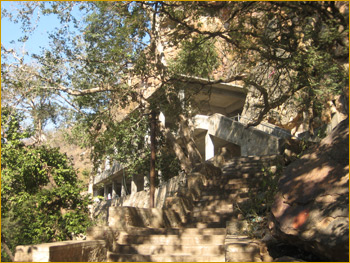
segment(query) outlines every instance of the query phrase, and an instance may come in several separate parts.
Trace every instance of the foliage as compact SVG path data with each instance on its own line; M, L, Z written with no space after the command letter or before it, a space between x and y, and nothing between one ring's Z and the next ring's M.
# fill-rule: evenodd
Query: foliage
M278 190L278 183L279 179L283 172L283 168L280 164L276 166L276 171L272 171L269 167L263 167L262 170L263 175L261 181L258 186L257 192L253 191L249 191L249 200L242 205L237 207L243 215L248 224L247 234L254 237L259 234L260 230L265 228L267 221L268 214L271 212L271 207L274 201L274 198Z
M247 75L243 80L246 87L256 94L260 99L253 108L252 113L256 117L254 125L258 124L267 113L285 102L299 90L305 94L305 99L301 106L313 108L315 117L320 114L316 108L332 94L338 94L348 84L348 71L344 65L348 63L348 13L339 11L341 5L349 7L346 3L341 4L332 2L202 2L179 2L175 3L164 3L162 11L167 15L167 19L177 24L171 35L195 40L200 35L206 39L213 39L220 43L226 49L224 55L232 61L225 73L227 80L235 79L235 75ZM214 29L205 25L215 18L218 26ZM208 18L203 23L202 14Z
M150 127L149 120L149 116L136 109L123 120L117 123L110 119L104 119L103 124L104 133L96 133L90 137L85 137L86 140L84 146L90 145L94 147L91 158L96 168L101 165L108 158L109 162L117 161L126 168L126 175L131 176L134 174L148 174L150 167L149 155L150 155L149 139L148 135ZM162 171L162 175L166 177L171 177L177 175L179 170L179 166L175 156L165 148L166 142L162 134L158 133L156 138L157 148L157 158L156 169ZM81 131L80 127L75 126L72 135L68 138L71 140L79 138L77 134Z
M170 61L169 71L173 71L173 74L182 74L190 76L205 77L209 77L213 70L219 66L218 55L215 49L214 40L212 39L209 40L200 35L199 37L188 40L183 41L180 46L180 50L175 59L175 61Z
M20 129L20 123L21 117L18 113L11 111L7 108L3 108L1 118L3 131L2 136L1 165L1 220L2 235L6 237L7 244L13 252L17 245L33 244L70 239L73 233L83 233L90 224L88 213L89 196L81 196L82 188L77 180L77 176L66 155L61 154L57 148L25 146L21 139L27 138L28 134ZM8 260L3 252L1 260Z
M38 141L40 141L40 137L46 125L50 122L56 125L63 116L67 110L67 106L64 106L59 102L60 96L57 92L45 88L41 80L37 76L33 76L33 73L37 71L40 67L30 64L23 64L23 60L20 59L20 67L14 67L13 65L9 64L7 60L13 51L6 50L2 45L2 57L4 62L2 65L2 72L1 91L2 105L6 105L9 107L16 108L17 110L22 112L27 119L32 121L32 124L35 131L34 135Z
M70 114L70 121L74 126L74 138L93 150L92 159L97 166L107 155L127 165L130 173L144 173L148 168L148 145L143 138L148 130L146 113L152 108L166 112L173 124L172 131L178 131L181 122L174 116L181 114L189 118L196 112L188 97L183 101L178 101L178 92L182 89L189 95L185 85L178 84L181 74L212 78L214 70L220 70L220 82L243 81L245 87L259 99L252 107L256 115L253 125L257 124L273 109L283 104L298 92L302 93L300 104L303 110L312 109L313 117L320 116L323 110L322 105L331 96L340 92L348 82L348 73L344 66L348 61L348 13L339 10L348 3L326 2L239 2L235 1L213 2L120 1L115 2L27 2L19 4L17 12L2 11L3 17L22 23L23 35L20 41L25 42L34 28L35 15L57 15L61 24L56 31L50 33L50 46L43 48L39 54L31 54L35 67L29 67L15 51L2 46L3 65L2 70L3 82L2 89L10 89L13 95L24 86L26 77L16 78L20 76L31 76L37 90L51 90L43 96L62 96L75 112ZM163 62L159 44L165 42L175 50L179 50L173 61L168 61L169 67ZM163 94L150 102L146 102L145 88L162 90ZM120 111L129 112L133 110L133 103L140 105L139 112L132 113L129 118L120 123ZM166 145L159 133L158 145ZM167 40L160 39L164 30ZM160 161L162 167L166 162Z
M127 168L127 174L131 176L133 174L146 174L149 170L149 150L148 142L145 137L149 128L148 116L146 115L142 116L141 112L136 111L131 114L124 121L117 123L109 122L105 132L96 138L95 145L96 149L95 153L99 153L102 154L95 157L96 158L102 158L102 156L109 156L112 160L114 159Z

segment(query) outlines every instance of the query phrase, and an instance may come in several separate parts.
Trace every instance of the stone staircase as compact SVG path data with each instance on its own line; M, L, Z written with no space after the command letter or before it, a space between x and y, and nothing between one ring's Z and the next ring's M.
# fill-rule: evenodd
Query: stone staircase
M262 167L269 167L273 170L279 161L279 156L249 157L237 157L226 162L222 167L222 175L207 179L207 184L203 187L201 197L194 202L194 207L188 215L188 221L180 228L156 228L134 227L120 231L116 242L107 254L107 261L112 262L197 262L258 261L271 261L272 259L259 241L250 238L239 231L239 225L242 224L240 210L235 208L249 201L249 195L254 193L258 188L263 176Z
M191 220L190 225L193 227L226 227L226 222L232 219L240 216L238 207L243 205L249 200L251 195L257 192L264 176L263 168L272 170L272 171L277 169L277 163L281 162L280 156L276 155L271 156L253 157L237 157L225 162L221 169L222 169L222 173L220 176L209 179L205 188L202 192L200 200L194 202L195 206L191 214Z
M108 261L124 261L132 262L136 261L151 262L225 262L225 252L224 242L226 235L226 228L210 228L206 229L188 228L183 229L140 229L132 233L122 232L119 237L115 251L107 253L107 257Z

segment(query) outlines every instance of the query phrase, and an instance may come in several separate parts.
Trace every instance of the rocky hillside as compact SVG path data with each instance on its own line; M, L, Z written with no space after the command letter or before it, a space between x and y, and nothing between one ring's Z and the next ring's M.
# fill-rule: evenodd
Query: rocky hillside
M45 144L51 147L58 147L61 153L66 153L67 155L72 161L74 167L78 172L78 178L84 182L87 185L89 181L89 176L92 169L92 164L89 158L90 156L90 151L87 149L83 149L78 146L68 142L65 138L64 131L59 130L57 131L51 131L46 134L46 139Z
M275 200L272 210L272 220L270 224L274 235L277 239L303 248L317 255L324 260L339 261L349 261L349 122L348 118L339 124L332 132L317 145L313 147L298 160L290 164L286 169L279 182L279 192Z

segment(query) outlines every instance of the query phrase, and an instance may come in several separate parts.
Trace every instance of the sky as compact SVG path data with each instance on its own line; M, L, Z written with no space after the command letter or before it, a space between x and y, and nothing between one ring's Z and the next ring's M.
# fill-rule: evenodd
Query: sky
M49 33L54 31L55 27L61 27L60 22L55 15L42 15L38 23L38 26L34 32L30 35L28 40L24 44L17 41L23 34L20 23L16 24L12 22L8 20L10 19L1 17L1 44L5 46L6 49L13 49L19 52L23 49L22 48L30 54L39 54L41 50L41 47L49 47ZM1 1L1 8L5 8L9 12L14 11L16 6L20 3L17 1ZM74 16L78 18L83 14L79 12L78 8L74 8L73 11ZM32 60L29 55L25 57L24 63L28 63ZM50 125L47 129L53 129L52 125ZM12 44L11 41L16 41Z
M53 31L55 28L60 26L59 20L53 15L47 15L45 16L41 16L36 29L33 33L25 43L26 44L16 41L23 35L20 24L16 24L10 21L6 18L1 17L1 42L5 47L7 49L14 49L18 52L23 49L30 54L39 54L42 47L49 47L49 33ZM5 8L10 12L19 3L16 1L1 1L1 8ZM51 130L55 128L53 123L49 122L45 129L46 130ZM25 57L24 62L28 63L32 60L29 55ZM11 43L11 41L15 41L15 43Z
M39 53L41 47L48 45L48 32L52 31L56 27L59 25L59 21L57 20L55 16L42 16L38 24L38 28L34 32L29 38L25 45L25 50L31 53ZM20 24L16 24L10 21L6 18L1 18L1 42L6 48L10 48L21 49L23 44L17 42L17 39L22 35ZM14 9L12 8L18 3L15 1L1 1L1 8L5 8L9 11ZM12 40L16 41L16 44L9 44Z

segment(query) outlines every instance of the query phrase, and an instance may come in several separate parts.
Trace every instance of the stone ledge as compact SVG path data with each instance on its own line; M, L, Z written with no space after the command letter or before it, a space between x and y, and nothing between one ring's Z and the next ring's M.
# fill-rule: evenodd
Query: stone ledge
M227 234L225 241L225 251L226 259L225 257L226 262L270 262L274 259L268 253L266 244L258 240L252 239L247 236L233 235Z
M19 262L57 262L61 261L82 262L88 262L105 261L107 253L106 246L106 242L103 240L86 240L82 241L64 241L60 242L46 243L36 245L16 246L15 259L14 261Z

